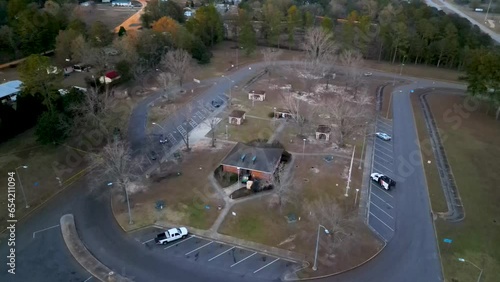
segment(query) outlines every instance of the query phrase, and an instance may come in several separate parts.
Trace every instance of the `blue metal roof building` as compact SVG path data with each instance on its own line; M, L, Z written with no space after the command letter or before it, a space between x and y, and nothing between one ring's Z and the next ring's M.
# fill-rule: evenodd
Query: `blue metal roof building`
M15 101L17 93L21 90L21 86L22 82L19 80L13 80L15 81L11 81L1 84L0 85L0 100L5 99L3 98L11 96L11 100Z

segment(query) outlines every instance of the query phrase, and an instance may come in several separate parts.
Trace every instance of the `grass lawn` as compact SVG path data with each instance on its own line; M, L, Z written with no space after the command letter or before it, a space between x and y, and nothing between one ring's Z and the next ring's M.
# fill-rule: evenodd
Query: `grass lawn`
M416 77L433 79L437 80L454 81L459 81L459 77L464 74L463 73L453 70L442 68L430 67L432 66L415 65L411 63L405 63L402 73L403 76L409 76ZM364 63L363 68L368 68L382 71L391 73L395 73L399 74L401 65L398 63L392 64L388 62L382 62L371 60L365 60Z
M130 196L134 224L129 225L126 205L119 196L114 198L114 212L119 223L126 229L132 229L153 224L156 221L166 220L171 223L205 229L210 227L218 215L217 206L224 203L208 182L208 175L214 171L223 157L228 153L232 146L221 142L217 143L217 148L209 148L207 141L202 144L193 144L192 151L188 153L182 153L182 161L179 165L173 164L164 168L162 173L175 172L182 172L181 176L162 179L158 179L153 175L150 180L145 191ZM158 200L163 200L167 207L160 211L156 210L155 205Z
M228 124L228 119L226 115L224 115L218 125L216 131L216 139L226 139L226 125L227 127L227 131L229 136L228 140L239 142L247 143L251 141L259 139L263 140L267 140L272 136L274 129L273 131L272 120L264 120L252 118L247 117L243 124L239 125ZM211 137L211 132L207 136Z
M475 281L479 273L471 264L458 262L457 258L461 257L477 265L484 270L481 281L498 281L498 273L500 269L500 213L500 194L497 188L500 178L498 171L500 164L500 128L494 118L486 115L484 109L479 109L465 114L463 118L456 113L449 115L443 114L448 110L452 110L454 105L464 105L463 97L452 95L443 95L435 96L429 95L428 100L440 131L451 167L465 208L466 216L461 223L450 223L437 219L436 225L446 281ZM439 181L435 167L427 166L426 171L433 210L439 212L445 207ZM426 132L422 129L424 125L420 115L415 115L420 135ZM448 246L442 242L443 238L453 239L453 243ZM460 117L454 120L449 116Z
M318 227L309 217L309 211L306 207L308 203L319 199L328 194L344 209L350 211L355 210L354 201L354 188L361 186L361 170L353 170L350 195L347 199L344 195L346 184L346 174L349 163L342 159L335 159L330 163L325 162L321 157L312 156L297 157L293 164L295 172L294 178L299 187L299 193L295 204L284 206L282 212L276 207L270 207L268 196L251 200L234 206L231 211L235 212L237 216L228 215L218 231L224 234L247 240L304 254L307 260L312 261L314 256L314 249ZM350 230L362 239L356 243L348 239L343 242L345 252L338 251L332 259L325 251L320 249L318 257L318 271L313 275L321 275L339 271L362 262L375 253L381 246L378 241L364 225L359 221ZM288 223L285 216L293 212L299 220L294 223ZM311 276L312 273L305 272L300 275L306 277Z
M78 178L80 172L86 167L86 163L84 159L84 154L71 148L63 146L42 146L37 143L34 134L34 130L29 130L0 145L0 174L5 176L9 172L14 172L18 168L16 178L16 218L19 219L65 186ZM3 209L0 213L0 228L2 231L5 227L7 214L7 209ZM7 206L7 189L2 189L0 193L0 206ZM23 189L30 209L25 208L26 204L22 192ZM56 177L61 178L62 186L56 178ZM21 168L24 164L27 168Z

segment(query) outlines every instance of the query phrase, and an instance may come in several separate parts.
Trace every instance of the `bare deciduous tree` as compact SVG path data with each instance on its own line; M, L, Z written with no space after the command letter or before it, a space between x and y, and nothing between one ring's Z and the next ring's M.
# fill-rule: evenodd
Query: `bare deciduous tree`
M292 203L296 202L298 195L298 184L294 181L293 170L293 159L290 163L286 164L280 163L277 168L273 176L270 180L271 185L273 186L273 190L274 196L270 201L270 205L275 205L279 206L281 213L284 206L288 203Z
M74 125L72 130L77 131L93 129L99 129L104 135L109 137L112 130L116 125L114 118L113 120L112 99L108 87L104 93L99 93L96 88L91 88L82 96L83 98L80 103L74 105L71 110L75 113Z
M102 187L103 183L112 183L111 188L124 193L128 200L128 194L132 189L130 188L137 186L139 178L139 162L133 159L129 145L123 141L114 141L104 146L101 152L88 155L89 161L94 168L91 174L94 190ZM105 189L110 189L107 185Z
M177 128L186 147L185 149L186 151L190 151L191 150L190 145L190 132L186 130L186 128L189 124L189 123L192 119L194 112L196 108L191 104L187 104L187 105L179 110L180 114L182 118L180 120L181 124L178 125ZM183 129L183 130L179 131L179 127Z
M172 86L174 79L174 75L171 73L167 72L163 72L158 75L157 79L163 88L165 93L164 96L167 100L167 101L171 101L171 99L175 97L175 93L172 91L169 92L168 89Z
M303 46L307 54L307 60L311 62L315 65L328 63L333 61L333 60L338 48L334 40L332 33L327 31L320 27L315 27L306 31Z
M282 93L282 100L284 104L286 109L290 111L290 118L297 126L301 135L304 133L304 130L310 119L314 114L318 107L316 105L308 104L304 101L293 96L291 92Z
M215 147L216 136L216 132L218 125L220 121L220 118L215 117L211 117L207 119L203 122L206 124L210 127L211 133L211 146L214 147Z
M341 64L347 67L346 72L348 79L346 84L353 88L354 91L353 94L356 97L358 90L361 85L361 80L362 74L360 68L362 66L363 62L362 54L355 50L347 49L342 52L339 57L339 60Z
M311 219L316 223L324 225L328 230L330 235L327 240L328 242L327 246L321 246L324 247L328 247L329 254L343 243L341 242L351 235L354 229L355 221L356 220L354 215L346 211L339 206L335 199L330 196L326 196L322 195L319 199L309 203L307 209L310 211Z
M281 49L266 48L261 50L261 51L265 65L265 69L268 75L268 83L270 83L271 73L272 72L274 71L275 63L278 57L281 55L282 51Z
M82 56L82 63L89 64L91 65L96 69L97 75L103 75L106 70L106 69L109 65L110 58L109 57L104 48L96 47L93 48L87 43L83 50L84 50Z
M182 49L178 49L173 51L169 51L166 55L163 56L161 63L162 67L167 70L174 75L175 75L179 82L179 85L182 87L185 77L191 65L191 55L186 51Z
M111 142L104 146L101 152L99 153L90 154L89 156L92 166L100 169L95 169L95 178L96 176L99 182L110 181L123 189L129 185L133 181L137 180L139 175L137 166L131 155L131 150L127 142L118 140Z
M339 147L344 147L346 139L363 130L369 120L369 109L366 104L367 100L365 100L364 104L354 101L345 95L335 95L337 96L326 100L324 105L325 109L325 112L329 114L332 121L332 127L335 133L334 135Z

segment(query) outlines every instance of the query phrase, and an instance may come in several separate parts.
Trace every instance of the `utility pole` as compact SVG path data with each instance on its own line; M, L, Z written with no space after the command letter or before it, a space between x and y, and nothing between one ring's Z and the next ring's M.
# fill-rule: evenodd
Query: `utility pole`
M315 271L317 270L317 257L319 245L319 243L320 229L322 228L324 229L326 234L329 234L329 230L325 227L323 225L319 224L318 228L317 237L315 253L314 264L312 269Z
M24 190L20 175L18 172L18 169L21 168L27 169L29 167L25 165L22 166L20 166L15 169L19 182L21 189L21 191L23 195L25 203L25 208L27 209L31 207L28 204L26 196Z
M488 8L487 6L487 10L484 21L487 22L487 19L489 11L491 6L492 0L490 0L489 3Z
M349 174L347 182L345 197L348 197L348 192L350 188L351 177L353 162L354 157L355 153L355 147L354 145L352 156L349 170Z

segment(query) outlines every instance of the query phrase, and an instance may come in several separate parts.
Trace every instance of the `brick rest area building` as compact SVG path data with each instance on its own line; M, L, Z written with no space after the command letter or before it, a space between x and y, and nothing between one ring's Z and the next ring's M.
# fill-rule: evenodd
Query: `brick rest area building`
M253 179L269 180L274 174L286 152L281 148L276 148L252 146L242 143L237 143L221 162L224 172L228 172L238 174L241 176L248 176Z

